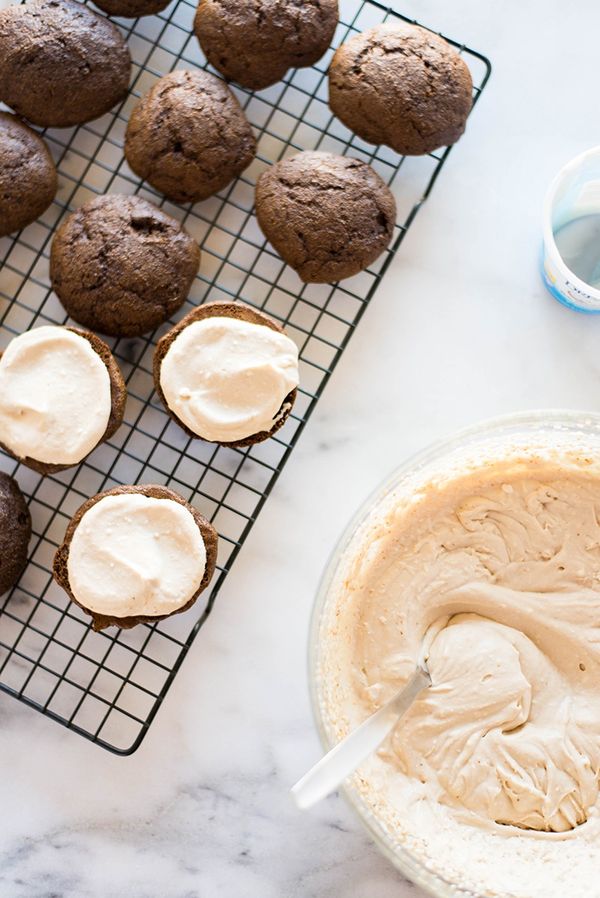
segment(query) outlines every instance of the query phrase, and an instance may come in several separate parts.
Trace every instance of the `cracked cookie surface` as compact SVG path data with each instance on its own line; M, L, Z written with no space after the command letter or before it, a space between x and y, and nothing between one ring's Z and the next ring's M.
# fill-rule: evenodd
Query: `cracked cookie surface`
M256 211L261 230L283 259L308 283L328 283L350 277L367 267L387 248L393 235L396 213L395 201L389 188L370 166L359 160L328 153L306 151L277 163L259 177L256 192Z
M338 0L200 0L194 23L195 33L209 62L228 79L254 90L262 89L281 80L289 68L310 66L317 62L330 46L338 21Z
M21 5L11 5L0 11L0 99L20 115L37 125L45 127L66 127L89 121L102 115L125 97L129 83L131 60L128 48L120 32L115 25L78 2L70 0L31 0Z
M70 215L59 228L54 238L51 251L50 272L52 286L72 319L92 329L114 336L137 336L152 330L169 318L184 303L199 266L200 252L198 245L176 220L151 203L137 196L108 195L95 198Z
M19 230L34 221L46 210L53 200L57 189L57 175L54 163L46 145L42 138L17 117L0 111L0 237Z
M360 137L372 144L385 144L403 155L421 155L456 142L463 133L472 104L472 80L468 67L455 50L441 37L420 27L404 23L389 23L376 26L354 37L339 47L333 58L329 73L329 102L332 110L344 124Z
M256 144L251 127L236 98L222 80L204 71L175 71L159 79L154 86L136 105L128 123L125 146L125 154L130 167L159 191L176 202L194 202L207 198L225 187L251 163L255 156Z

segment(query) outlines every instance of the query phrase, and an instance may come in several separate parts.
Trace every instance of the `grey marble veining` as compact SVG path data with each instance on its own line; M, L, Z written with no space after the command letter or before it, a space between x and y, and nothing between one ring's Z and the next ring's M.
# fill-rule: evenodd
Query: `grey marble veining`
M600 8L594 0L578 0L567 11L559 0L453 0L407 0L394 6L490 55L495 71L480 105L367 312L275 490L260 517L141 749L129 759L112 756L0 695L0 759L2 767L0 830L0 898L339 898L406 898L419 895L377 852L342 799L334 796L308 815L293 809L287 788L320 754L310 713L306 677L306 642L310 609L322 568L351 512L394 466L430 441L481 418L515 410L557 406L600 410L600 320L564 310L546 294L539 277L540 209L545 189L556 170L573 155L599 142L592 92L596 90Z

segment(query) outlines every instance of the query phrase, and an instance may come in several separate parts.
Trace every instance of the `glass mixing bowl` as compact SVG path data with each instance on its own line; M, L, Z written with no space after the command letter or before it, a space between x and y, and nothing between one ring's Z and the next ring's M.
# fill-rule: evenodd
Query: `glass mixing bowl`
M543 454L550 453L554 459L562 454L585 464L592 460L600 464L600 414L559 410L542 410L509 415L486 421L462 431L448 439L437 443L407 460L387 478L360 508L342 535L324 571L313 609L309 639L309 679L313 712L324 750L329 750L336 743L335 723L327 713L327 683L323 673L324 637L333 608L333 589L337 578L343 576L344 559L351 557L353 546L359 542L372 518L392 494L394 503L407 499L431 480L462 473L468 468L513 455ZM343 794L383 854L408 878L438 898L481 898L476 893L445 879L442 873L429 869L392 836L350 780L343 788Z

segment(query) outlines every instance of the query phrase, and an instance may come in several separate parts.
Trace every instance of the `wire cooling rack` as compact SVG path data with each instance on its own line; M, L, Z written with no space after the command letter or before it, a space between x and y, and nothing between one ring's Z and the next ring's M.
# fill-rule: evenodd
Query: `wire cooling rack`
M46 323L64 324L68 320L48 281L48 256L53 231L64 216L97 193L118 192L145 195L182 221L202 247L202 262L189 299L177 318L202 301L236 298L256 306L278 319L300 348L301 386L294 409L284 428L267 442L243 449L223 448L188 438L164 412L152 388L152 348L168 324L150 338L111 341L129 389L124 425L79 467L44 478L2 454L0 468L16 476L29 501L33 522L30 562L18 585L0 605L0 689L114 753L129 754L140 744L192 642L210 612L220 586L362 314L423 200L428 196L450 150L405 159L384 147L374 148L353 135L329 112L326 74L331 51L314 67L291 72L282 83L256 94L233 87L259 137L258 158L241 178L219 195L193 206L175 206L141 183L129 170L122 153L125 126L136 98L147 91L159 76L177 68L207 66L191 29L195 7L187 0L176 0L161 14L136 20L117 20L128 39L134 63L132 89L122 106L98 120L74 129L48 130L45 135L59 168L58 198L40 220L15 237L0 240L0 347L26 329ZM129 631L92 632L89 617L69 601L51 577L52 560L72 513L92 494L121 483L163 483L180 493L213 522L219 533L218 567L212 586L189 611L153 625L141 625ZM294 151L319 148L368 160L391 187L398 204L398 222L391 248L367 271L337 285L304 285L266 244L252 211L255 179L269 164ZM342 0L334 47L356 32L386 20L403 17L371 0ZM453 41L473 73L475 102L490 75L490 63L481 55Z

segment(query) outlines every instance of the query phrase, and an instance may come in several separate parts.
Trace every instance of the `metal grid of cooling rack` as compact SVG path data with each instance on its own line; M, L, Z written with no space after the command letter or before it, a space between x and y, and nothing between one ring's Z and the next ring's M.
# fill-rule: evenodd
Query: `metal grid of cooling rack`
M176 68L207 66L191 29L195 7L187 0L176 0L161 14L137 20L117 20L128 39L134 63L132 89L122 105L100 119L75 129L49 130L44 134L58 165L60 185L57 199L40 220L16 236L0 240L0 348L14 335L42 323L64 324L68 319L48 283L48 257L52 233L65 214L99 192L140 193L181 220L203 248L201 267L188 301L177 317L205 299L239 299L262 309L282 322L300 348L301 386L292 416L273 439L245 449L225 448L190 439L166 415L152 390L152 348L168 324L146 339L110 341L127 382L129 394L125 420L118 432L78 467L46 478L0 455L0 468L16 476L29 500L33 522L29 564L18 586L4 598L0 610L0 689L114 753L129 754L139 746L188 649L210 611L221 584L349 338L423 200L428 194L450 150L442 150L425 157L403 158L384 147L374 148L352 135L328 110L326 77L331 51L314 67L289 73L282 83L256 94L233 87L259 137L257 159L241 178L217 196L194 206L175 206L144 185L129 170L122 154L124 131L133 104L160 76ZM90 495L119 483L167 484L197 506L219 531L218 569L213 584L190 611L153 625L94 633L87 616L67 598L51 577L52 558L72 514ZM304 285L265 243L252 212L255 179L268 165L293 151L315 148L354 155L369 162L392 188L398 205L398 222L391 248L367 271L337 285ZM334 48L350 35L385 20L403 17L373 0L342 0ZM490 64L483 56L453 41L473 72L476 102L490 74Z

